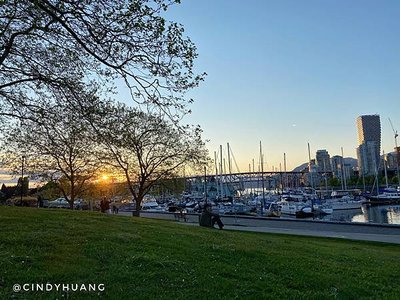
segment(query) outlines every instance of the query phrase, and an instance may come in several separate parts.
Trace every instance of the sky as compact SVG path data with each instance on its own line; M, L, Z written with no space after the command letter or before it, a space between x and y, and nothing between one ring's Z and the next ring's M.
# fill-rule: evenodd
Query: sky
M247 171L252 159L259 162L259 142L262 142L266 171L283 165L283 153L286 153L288 171L308 160L307 143L310 143L312 159L318 149L327 149L331 155L340 155L343 146L344 156L356 157L357 138L356 117L363 114L377 114L381 115L382 139L382 148L385 152L394 151L394 137L388 118L392 120L394 127L400 129L400 1L338 0L275 0L183 0L181 4L171 7L165 17L184 25L186 34L196 44L199 55L195 66L198 73L205 72L209 75L200 86L187 94L196 100L190 109L194 112L183 121L194 124L200 124L204 131L203 137L208 140L207 146L213 159L220 146L229 142L240 171Z
M181 4L172 6L164 17L184 25L186 34L196 44L199 56L194 65L198 73L206 72L208 76L199 87L189 92L187 97L196 99L191 108L193 113L183 120L188 123L201 125L212 158L222 144L226 158L226 144L229 142L240 172L247 171L253 158L257 167L259 159L259 142L262 142L266 172L283 165L283 154L286 153L287 170L291 170L301 164L308 161L307 143L310 143L312 159L318 149L326 149L331 155L340 155L343 146L344 156L356 157L357 138L356 117L363 114L379 114L381 118L382 148L386 153L394 149L394 137L388 118L392 120L394 127L400 131L400 0L247 0L182 0Z

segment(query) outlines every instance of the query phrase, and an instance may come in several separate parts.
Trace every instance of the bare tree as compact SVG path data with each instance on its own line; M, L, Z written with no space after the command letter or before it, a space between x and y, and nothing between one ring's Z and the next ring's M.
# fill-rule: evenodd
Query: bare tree
M128 187L136 203L136 215L139 216L143 198L159 180L174 177L182 165L201 165L207 162L207 151L201 137L201 129L197 127L191 127L187 126L178 128L171 123L158 116L147 114L122 105L106 107L102 113L101 126L97 126L97 132L98 141L102 144L107 155L103 157L103 162L113 166L117 171L122 172L127 181Z
M132 99L138 104L150 109L157 108L159 113L167 114L171 120L178 121L181 115L189 112L186 104L192 101L185 99L185 91L198 85L204 76L193 74L193 63L197 55L195 46L189 38L184 37L184 28L175 22L167 22L162 16L163 12L180 0L123 0L119 1L97 0L5 0L0 6L0 116L7 116L25 118L26 111L40 112L44 106L38 100L38 96L49 95L49 89L73 88L77 81L84 83L97 82L99 86L105 86L104 91L109 92L113 89L112 81L122 80L131 91Z

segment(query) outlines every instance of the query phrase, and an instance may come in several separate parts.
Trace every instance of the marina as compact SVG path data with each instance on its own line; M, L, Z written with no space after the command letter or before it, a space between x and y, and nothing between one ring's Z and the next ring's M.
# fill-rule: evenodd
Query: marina
M400 225L400 203L384 205L377 205L362 196L354 197L348 193L338 192L331 193L336 196L325 199L318 199L316 193L302 192L298 190L294 193L287 192L282 194L272 191L268 191L264 193L264 200L262 196L248 195L237 197L214 198L210 197L204 198L200 195L186 193L180 198L157 199L154 197L147 197L144 201L142 207L142 212L156 212L163 213L180 212L197 214L201 212L202 208L206 202L212 206L212 211L222 216L238 216L270 218L270 217L284 219L301 219L313 221L327 221L347 223L390 224ZM121 207L121 211L132 211L135 207L133 203L128 203ZM337 196L347 194L341 197Z
M320 216L316 218L307 218L307 220L318 220L339 222L348 223L358 223L381 224L393 224L400 225L400 205L391 205L373 206L363 205L360 209L338 210L333 211L333 213L329 215Z

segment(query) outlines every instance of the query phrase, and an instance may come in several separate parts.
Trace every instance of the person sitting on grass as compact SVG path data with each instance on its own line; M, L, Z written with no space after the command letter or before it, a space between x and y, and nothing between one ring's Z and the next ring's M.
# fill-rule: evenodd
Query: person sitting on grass
M216 222L219 227L219 229L223 229L224 225L221 220L219 215L214 213L212 213L211 205L206 203L204 206L203 212L202 213L200 217L200 226L209 227L215 228L214 227L214 225Z

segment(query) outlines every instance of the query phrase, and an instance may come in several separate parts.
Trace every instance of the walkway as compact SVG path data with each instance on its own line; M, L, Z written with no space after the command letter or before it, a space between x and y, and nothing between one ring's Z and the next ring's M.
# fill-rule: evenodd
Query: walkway
M373 241L400 244L400 235L380 234L357 233L353 232L336 232L332 231L310 230L301 230L293 228L280 228L262 227L240 226L236 226L228 225L223 228L226 230L233 230L242 231L259 232L270 233L285 234L305 236L336 238L355 240Z
M222 220L225 225L224 230L230 230L271 233L321 237L382 242L389 243L400 244L400 225L380 224L352 223L347 223L291 219L267 218L240 216L222 216ZM175 216L171 213L147 213L142 212L141 217L173 220ZM179 224L195 226L198 226L198 214L188 214L188 222L178 222ZM120 215L130 215L132 213L124 212Z

